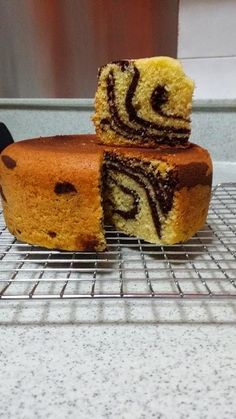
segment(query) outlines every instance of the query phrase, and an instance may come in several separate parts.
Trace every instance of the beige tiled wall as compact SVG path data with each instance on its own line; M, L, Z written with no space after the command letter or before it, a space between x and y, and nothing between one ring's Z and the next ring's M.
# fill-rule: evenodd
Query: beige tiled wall
M179 27L178 50L178 58L181 59L187 73L194 79L196 84L195 99L228 99L236 98L236 0L180 0L179 9Z

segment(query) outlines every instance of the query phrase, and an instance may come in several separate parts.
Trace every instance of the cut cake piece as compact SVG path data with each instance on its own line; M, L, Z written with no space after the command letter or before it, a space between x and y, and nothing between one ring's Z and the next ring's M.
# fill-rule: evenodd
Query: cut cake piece
M166 57L153 57L143 59L115 61L100 68L98 76L98 84L95 99L95 112L93 120L97 134L102 144L124 145L148 147L158 147L162 145L187 147L190 134L190 116L192 105L192 98L194 87L193 81L186 76L180 62L172 58Z

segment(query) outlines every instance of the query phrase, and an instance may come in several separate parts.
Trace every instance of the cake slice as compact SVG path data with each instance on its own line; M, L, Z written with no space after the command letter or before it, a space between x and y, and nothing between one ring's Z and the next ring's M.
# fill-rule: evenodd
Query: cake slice
M98 84L95 99L95 112L93 119L97 135L103 144L123 145L149 147L157 147L161 145L176 146L187 146L190 134L190 117L194 84L185 74L179 61L168 57L155 57L142 59L115 61L100 68L98 76Z

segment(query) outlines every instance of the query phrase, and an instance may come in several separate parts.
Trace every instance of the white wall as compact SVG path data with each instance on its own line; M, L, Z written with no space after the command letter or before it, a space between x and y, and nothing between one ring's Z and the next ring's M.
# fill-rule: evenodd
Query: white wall
M194 79L196 84L195 99L236 99L236 0L180 0L179 9L179 27L178 50L178 58L181 60L188 75Z

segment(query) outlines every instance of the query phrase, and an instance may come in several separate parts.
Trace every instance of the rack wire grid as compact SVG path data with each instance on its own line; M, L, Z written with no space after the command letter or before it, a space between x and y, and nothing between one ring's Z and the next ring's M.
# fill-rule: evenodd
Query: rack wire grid
M141 298L178 299L236 299L236 183L218 185L214 188L207 223L193 238L186 243L172 246L161 246L150 244L139 239L127 236L109 227L105 228L108 247L107 252L66 252L54 250L49 250L19 242L7 231L0 208L0 300L79 299L112 298Z

